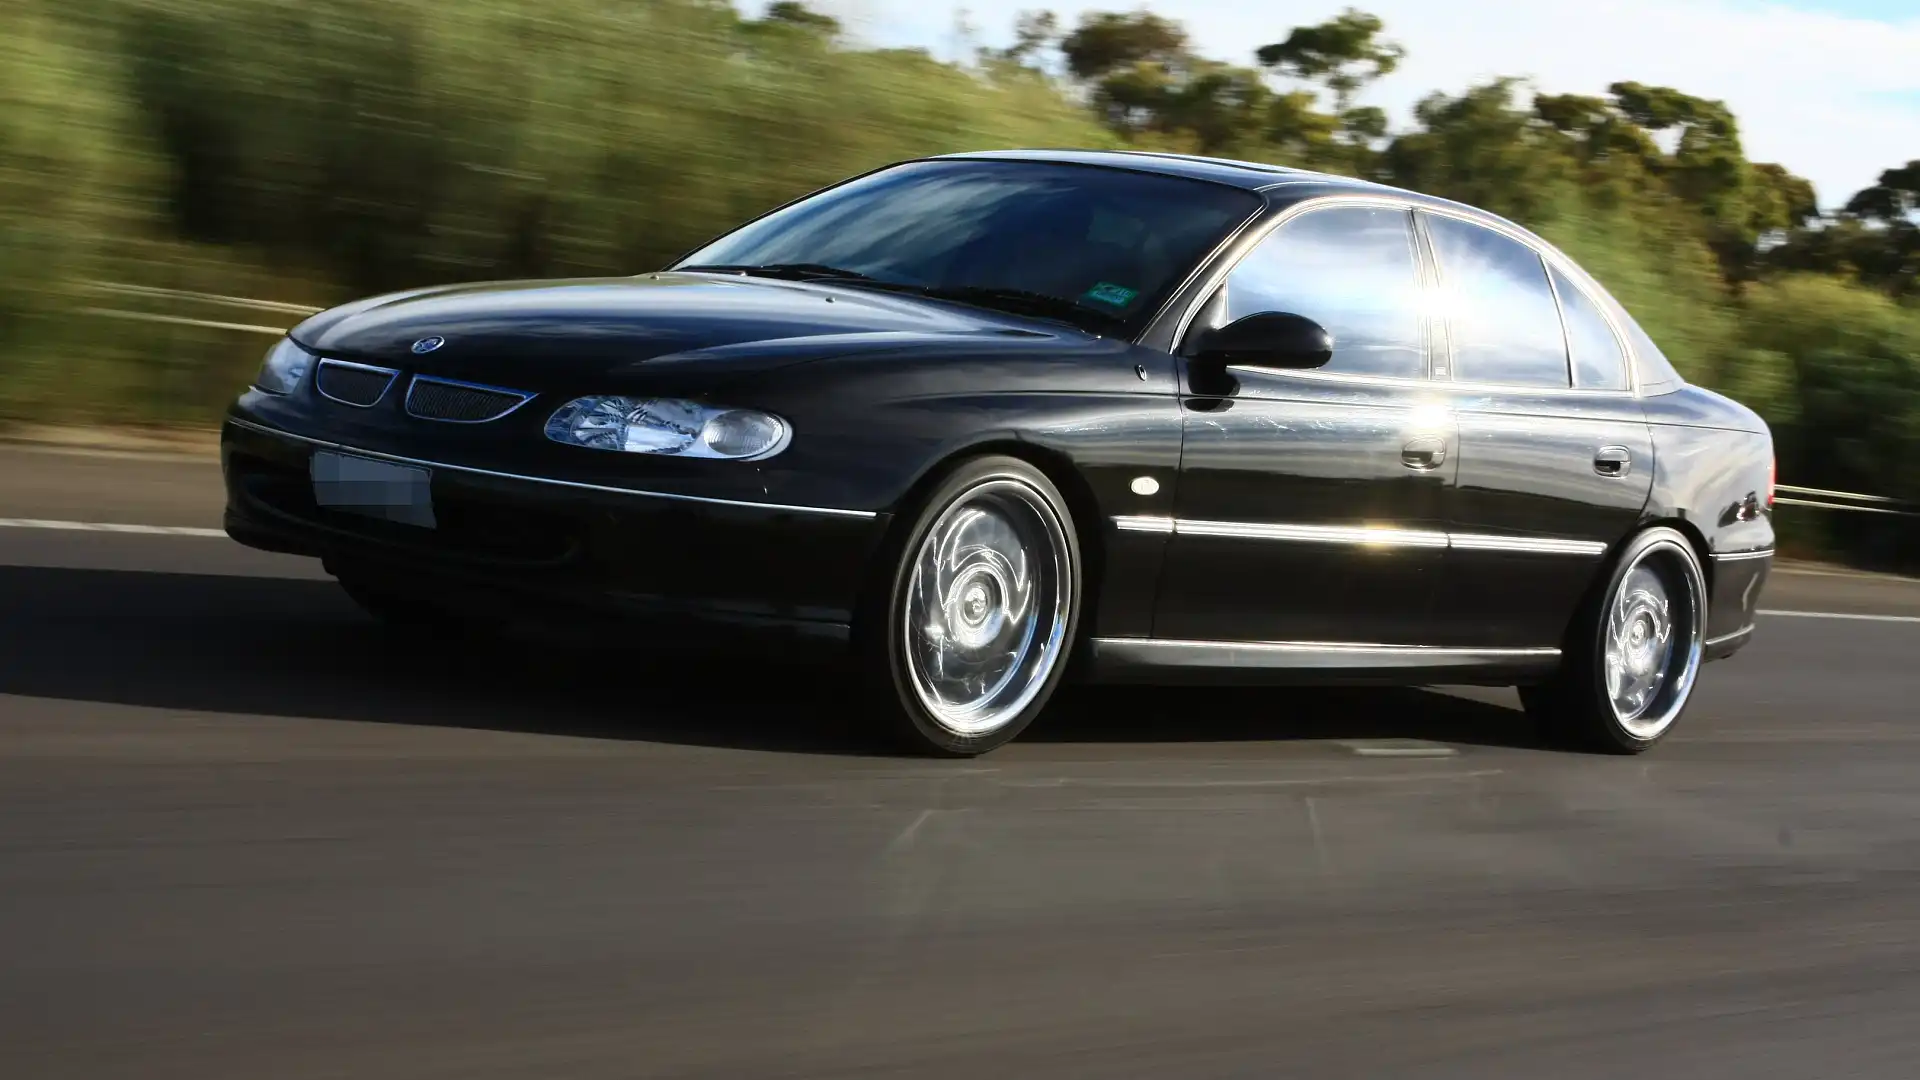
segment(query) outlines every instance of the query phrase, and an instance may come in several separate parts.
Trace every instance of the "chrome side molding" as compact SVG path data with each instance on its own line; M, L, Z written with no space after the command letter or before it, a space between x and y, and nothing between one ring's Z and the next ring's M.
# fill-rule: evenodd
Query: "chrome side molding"
M1127 532L1198 536L1384 548L1455 549L1472 551L1596 557L1608 551L1608 545L1602 542L1538 537L1516 537L1368 526L1333 526L1207 521L1148 516L1117 516L1111 519L1117 529Z
M1775 549L1770 548L1743 551L1727 552L1716 552L1710 554L1713 560L1720 561L1738 561L1772 557L1775 553Z
M1095 638L1091 644L1095 666L1114 667L1299 670L1357 669L1364 670L1533 667L1549 667L1558 662L1562 650L1554 647L1514 648L1469 648L1348 642L1280 641L1206 641L1136 638Z

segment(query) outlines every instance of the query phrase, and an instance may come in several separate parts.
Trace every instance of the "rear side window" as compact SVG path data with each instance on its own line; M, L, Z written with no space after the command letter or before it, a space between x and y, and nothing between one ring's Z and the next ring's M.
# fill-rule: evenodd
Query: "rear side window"
M1492 230L1467 221L1436 215L1425 215L1440 274L1443 300L1450 319L1453 377L1458 381L1562 389L1570 386L1566 338L1543 260L1533 249Z
M1593 300L1558 269L1551 268L1552 279L1565 317L1568 345L1575 386L1589 389L1622 390L1627 388L1626 358L1618 339Z
M1622 307L1616 312L1634 351L1641 392L1646 394L1671 392L1685 384L1682 377L1637 321Z
M1422 292L1408 212L1391 208L1336 206L1306 211L1265 238L1236 265L1226 278L1224 315L1227 322L1258 313L1285 312L1312 318L1328 330L1334 342L1334 353L1322 372L1415 379L1427 378L1427 358L1421 301Z

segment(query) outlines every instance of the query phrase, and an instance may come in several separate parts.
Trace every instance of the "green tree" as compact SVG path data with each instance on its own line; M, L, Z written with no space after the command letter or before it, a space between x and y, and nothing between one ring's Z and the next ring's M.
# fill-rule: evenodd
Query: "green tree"
M1272 140L1284 146L1299 146L1310 160L1362 175L1375 167L1374 144L1387 135L1388 116L1379 108L1355 106L1355 98L1365 87L1396 70L1405 53L1404 47L1383 37L1384 23L1378 17L1350 8L1326 22L1295 28L1285 40L1258 48L1255 59L1264 67L1299 80L1324 86L1333 94L1332 124L1320 120L1317 109L1297 99L1276 114Z

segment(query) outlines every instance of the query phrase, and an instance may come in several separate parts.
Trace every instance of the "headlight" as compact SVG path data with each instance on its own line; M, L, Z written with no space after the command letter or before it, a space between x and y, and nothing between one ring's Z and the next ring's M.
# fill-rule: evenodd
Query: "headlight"
M312 365L314 357L288 338L282 338L267 353L254 383L255 388L274 394L288 394L298 386Z
M558 442L597 449L692 458L746 460L770 457L784 449L791 438L791 427L781 418L754 410L712 407L684 400L599 396L574 399L554 413L544 428L548 437Z

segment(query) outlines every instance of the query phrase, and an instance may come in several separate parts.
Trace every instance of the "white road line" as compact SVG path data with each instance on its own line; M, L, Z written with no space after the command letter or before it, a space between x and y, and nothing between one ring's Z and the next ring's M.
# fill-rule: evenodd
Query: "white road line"
M14 518L0 518L0 528L7 528L102 532L144 535L163 535L217 538L225 538L228 534L222 529L176 526L167 526Z
M1920 624L1920 616L1906 616L1848 613L1796 611L1786 610L1771 610L1761 609L1756 614L1772 617L1778 616L1852 620L1898 623Z
M1353 740L1337 742L1358 756L1377 757L1403 757L1424 758L1457 756L1457 750L1453 747L1417 740Z

